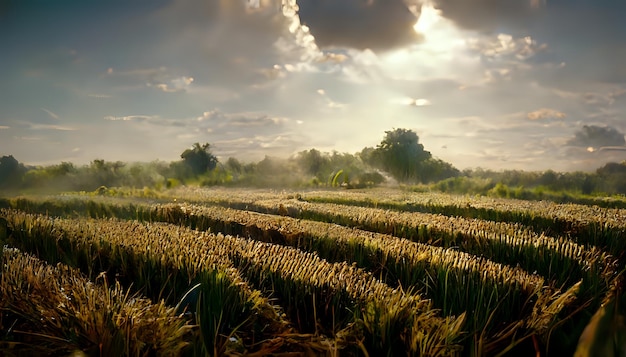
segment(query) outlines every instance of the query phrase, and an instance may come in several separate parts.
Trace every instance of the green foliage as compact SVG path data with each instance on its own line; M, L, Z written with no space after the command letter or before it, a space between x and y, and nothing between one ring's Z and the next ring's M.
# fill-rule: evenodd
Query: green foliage
M414 131L405 129L396 129L394 130L385 132L385 137L372 153L370 159L373 164L390 173L396 179L401 182L409 182L422 181L422 162L431 158L432 154L424 149L423 145L419 143L419 139L417 135Z
M329 153L325 152L321 152L315 149L311 149L300 152L289 160L296 168L303 177L308 177L308 185L315 187L323 186L332 187L345 187L349 188L358 187L370 187L381 184L385 181L383 176L380 173L373 171L369 164L364 161L361 154L340 153L335 151Z
M338 187L347 180L347 176L344 175L344 171L343 170L339 170L333 175L331 186L334 187ZM343 182L340 181L342 176L343 174Z
M315 149L309 149L311 150L301 152L297 154L297 163L300 168L307 174L316 176L326 170L330 163L330 159L328 155L324 155L319 151Z
M434 190L453 193L487 195L498 197L557 201L600 205L604 207L626 207L626 162L606 164L593 173L577 172L560 173L550 170L543 172L530 172L515 170L495 171L479 169L460 171L449 163L434 157L419 142L419 138L414 131L406 129L395 129L387 132L378 147L366 147L357 153L322 152L313 148L298 153L287 159L266 156L259 162L244 163L231 156L222 166L212 153L210 144L195 144L180 155L182 160L172 162L128 163L95 159L87 166L76 166L69 162L46 166L26 167L9 155L0 158L0 190L16 190L26 193L49 193L63 191L83 191L92 192L103 186L113 190L120 187L139 189L147 188L158 191L184 185L210 186L221 185L245 187L271 187L276 188L327 187L362 188L377 186L385 182L385 178L380 172L385 172L402 184L422 184L409 189L423 191Z
M17 161L12 155L7 156L2 156L0 159L0 188L13 186L17 184L20 180L25 171L24 166Z
M233 181L233 176L227 171L223 168L216 168L212 170L199 177L199 186L212 186L228 184Z
M494 183L490 179L474 178L463 176L456 177L452 177L438 182L432 185L432 188L438 191L449 193L463 194L468 193L486 195L488 191L494 187Z
M450 164L440 159L433 158L430 152L425 150L423 145L419 143L419 138L414 131L405 129L395 129L396 130L385 132L385 137L376 148L367 147L362 150L359 155L362 160L372 166L388 172L392 177L402 183L433 182L460 175L459 171Z
M178 179L172 178L168 178L166 181L166 188L170 189L175 188L179 186L180 186L180 182Z
M618 299L614 297L609 301L602 305L594 315L589 323L586 327L581 336L574 357L612 356L622 356L626 355L626 320L623 314L618 310Z
M512 170L498 172L479 169L465 171L459 176L439 181L430 185L430 189L448 193L480 195L505 198L512 198L528 200L550 200L555 202L564 203L595 204L604 207L626 207L626 200L621 196L607 197L606 190L615 194L620 184L626 181L626 176L620 179L622 164L609 164L594 173L573 172L557 173L551 170L543 172L531 172Z
M384 176L378 172L374 171L367 171L369 172L364 172L360 174L356 177L356 183L352 183L357 187L370 187L377 186L385 182Z
M192 147L184 151L181 155L183 162L190 168L193 175L200 175L212 170L217 166L218 160L210 151L210 144L206 143L202 145L198 143L194 143Z
M446 179L456 177L460 175L460 171L451 164L440 159L432 158L423 161L421 165L421 174L420 174L422 182L437 182Z
M510 197L510 193L509 189L505 184L501 183L497 183L495 187L489 191L489 195L494 195L492 196L506 198Z

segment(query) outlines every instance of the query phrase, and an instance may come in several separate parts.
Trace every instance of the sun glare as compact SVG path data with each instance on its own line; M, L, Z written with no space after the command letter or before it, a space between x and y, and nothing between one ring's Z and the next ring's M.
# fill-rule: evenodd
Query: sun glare
M420 15L413 29L423 37L422 41L411 46L407 46L381 55L379 57L386 73L391 77L406 80L433 78L439 78L443 76L449 76L450 72L458 70L453 64L466 59L463 55L466 48L466 44L462 35L452 22L442 17L439 10L435 9L431 3L427 2L421 6ZM426 102L414 102L410 105L419 106L429 105Z
M421 8L421 12L418 20L414 26L414 30L419 33L425 33L435 25L439 21L441 17L440 18L439 10L435 9L430 3L424 3Z

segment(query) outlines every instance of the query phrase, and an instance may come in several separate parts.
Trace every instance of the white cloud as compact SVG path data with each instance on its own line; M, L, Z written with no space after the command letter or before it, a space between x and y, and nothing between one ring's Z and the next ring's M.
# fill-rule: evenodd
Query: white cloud
M179 75L180 70L171 69L165 66L158 67L138 68L126 70L113 70L111 67L107 72L108 79L119 88L121 87L140 88L143 86L156 88L164 92L170 93L187 91L194 81L193 77L186 75ZM104 95L88 95L97 98L110 98L110 96Z
M43 108L41 108L41 110L48 114L50 118L57 120L59 119L59 116L53 112L47 109Z
M537 110L527 113L526 117L530 120L536 120L557 119L563 119L567 117L565 113L557 110L546 108L542 108Z
M538 44L532 37L528 36L517 38L509 34L500 33L494 38L484 37L472 38L467 41L468 47L473 50L478 52L488 60L504 58L515 59L522 61L526 60L534 56L539 52L548 49L548 44Z
M46 124L32 123L27 123L27 124L30 129L37 130L45 130L66 131L74 131L79 130L76 128L67 126L59 125Z
M14 136L13 138L19 141L41 141L45 139L43 137L35 136Z
M430 100L423 98L422 98L400 97L402 98L392 98L389 102L393 104L396 104L408 106L412 106L419 107L428 106L432 104Z
M194 81L194 77L181 76L183 77L175 78L169 81L169 84L162 83L154 84L154 86L163 91L171 93L176 92L186 91ZM150 87L153 84L149 84Z
M332 109L344 109L346 106L346 104L337 102L331 99L324 89L318 89L316 92L323 98L325 103L325 107Z
M204 113L196 119L200 126L213 129L218 128L224 128L243 127L247 128L254 127L278 126L288 122L287 118L276 117L255 113L248 113L244 112L238 113L224 113L218 110L205 111Z
M159 118L159 116L143 115L129 115L125 116L105 116L104 119L110 121L135 121L140 122L153 120Z

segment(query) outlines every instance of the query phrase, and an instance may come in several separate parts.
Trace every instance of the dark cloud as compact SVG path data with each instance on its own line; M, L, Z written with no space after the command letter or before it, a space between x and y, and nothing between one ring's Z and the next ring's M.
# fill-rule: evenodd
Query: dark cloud
M574 139L569 140L567 144L571 146L576 146L595 149L606 147L617 147L626 145L626 141L623 134L613 127L607 126L606 127L593 125L585 125L580 131L576 132Z
M560 0L548 1L532 31L533 38L548 44L548 55L559 58L555 61L565 65L551 76L540 76L542 82L547 81L560 84L561 88L571 88L580 84L585 81L612 83L620 83L626 81L626 68L622 65L626 60L626 37L622 34L626 33L626 23L623 19L623 14L626 14L626 2L609 0L580 0L575 2Z
M369 48L375 51L384 51L417 41L420 37L413 28L418 19L403 0L298 0L300 23L309 27L311 34L315 37L317 45L322 48L337 46L342 46L363 49Z
M541 82L562 83L565 88L583 81L597 81L618 83L626 81L626 67L622 65L626 60L626 22L622 19L626 11L626 2L609 0L439 0L434 0L434 6L441 11L441 15L451 20L461 28L493 35L504 34L511 35L515 38L529 36L539 44L547 44L547 49L530 61L536 64L550 62L558 65L563 64L562 68L540 78ZM531 54L537 53L531 48Z
M513 29L519 29L528 28L529 21L537 15L540 5L544 1L532 0L434 0L434 7L441 10L443 16L453 21L459 26L466 29L490 32L496 31L501 31L507 28L509 33Z

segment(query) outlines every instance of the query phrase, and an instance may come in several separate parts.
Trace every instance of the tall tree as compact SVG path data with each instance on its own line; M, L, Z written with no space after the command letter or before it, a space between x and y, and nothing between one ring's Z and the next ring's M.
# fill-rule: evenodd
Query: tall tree
M423 178L421 173L422 163L432 157L431 153L425 150L423 145L419 143L419 137L414 131L406 129L397 129L385 132L385 137L377 147L371 154L370 161L382 169L390 174L396 179L401 182L419 181Z
M313 149L302 151L298 153L296 159L297 163L304 172L309 175L318 176L320 177L327 173L324 171L330 171L327 167L330 161L328 155L322 153L318 150L313 148Z
M198 143L194 143L192 147L184 151L181 155L183 161L192 171L193 175L198 175L214 169L217 165L218 161L217 157L212 154L210 150L210 144L208 143L201 145Z

